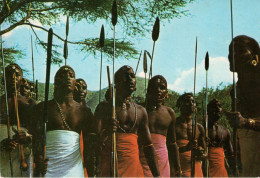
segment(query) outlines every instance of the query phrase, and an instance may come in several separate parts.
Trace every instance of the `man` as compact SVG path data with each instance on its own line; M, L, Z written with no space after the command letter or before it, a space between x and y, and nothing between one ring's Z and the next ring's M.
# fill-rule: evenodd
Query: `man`
M160 170L160 175L163 177L170 177L170 172L169 158L171 162L172 162L174 166L176 175L179 176L180 174L180 167L178 147L176 143L175 125L176 119L174 110L171 108L163 105L165 98L167 95L167 82L165 78L160 75L155 76L149 81L147 91L147 104L146 109L148 113L149 124L149 128L151 133L152 142L154 146L157 155L159 168ZM152 177L151 172L143 154L141 154L141 161L144 172L144 177ZM168 145L169 155L170 155L168 160L168 154L167 147Z
M20 89L22 81L23 74L22 70L19 65L15 64L9 64L5 69L6 80L7 94L8 107L9 115L10 126L9 130L11 134L11 139L7 138L7 134L8 130L7 126L8 118L7 119L6 97L5 95L1 96L0 101L0 107L1 115L0 114L1 123L1 176L11 176L11 171L9 163L9 152L13 151L12 152L13 158L13 176L29 176L30 172L28 168L28 163L25 159L29 158L30 150L27 145L31 143L31 135L28 134L28 128L30 131L30 115L32 107L34 107L36 103L33 99L28 99L20 94ZM15 127L17 127L18 119L20 123L21 130L16 131ZM19 157L19 150L25 158L21 159ZM22 168L22 172L20 169L20 163L23 159ZM23 147L24 144L26 147Z
M227 113L230 123L234 127L238 127L238 134L240 146L242 167L242 176L248 177L251 176L255 177L260 175L260 171L259 167L260 163L260 154L259 150L260 144L260 135L259 131L260 129L259 125L260 119L260 67L259 60L260 52L259 45L256 40L250 37L243 35L241 35L234 38L231 43L229 47L229 54L230 70L233 72L237 72L238 77L237 86L237 112L231 113ZM234 95L234 91L232 91L231 94L234 109L234 102L235 104ZM235 63L235 69L234 71L233 64L233 56Z
M88 153L87 156L88 159L84 161L83 151L84 149L83 138L82 131L81 133L80 140L81 156L82 154L83 163L86 165L87 169L84 169L84 171L85 177L89 177L87 176L93 177L94 175L94 153L95 147L94 141L96 137L96 134L91 131L88 135L87 140L86 142L88 143L86 149ZM73 96L75 101L84 106L90 110L90 109L86 104L87 86L86 82L83 79L79 78L80 79L76 79L76 83L74 92ZM88 117L91 118L89 121L93 120L93 116L92 112L89 113L92 114ZM94 126L94 121L93 123L89 123L89 125L92 125ZM93 128L92 126L90 127L90 129Z
M209 137L208 143L209 151L208 149L209 171L209 176L212 177L228 177L227 171L225 167L225 160L224 149L226 152L226 157L229 163L229 165L233 172L233 175L235 175L236 168L235 167L235 162L231 140L231 135L228 129L218 124L218 120L221 118L222 114L222 108L219 101L215 99L214 99L209 102L207 109L208 113L208 129Z
M193 149L196 157L195 168L195 177L203 177L200 160L205 158L207 156L205 152L206 145L205 142L205 133L204 129L202 125L197 123L196 128L196 134L195 141L192 137L192 121L193 113L195 112L196 106L192 93L185 93L178 98L176 107L177 106L182 114L176 120L176 137L177 141L176 141L179 148L181 167L182 172L182 176L189 177L191 176L191 150Z
M89 108L80 104L73 100L73 92L75 88L76 79L74 70L69 66L62 66L56 73L54 81L54 99L48 101L48 105L46 141L46 160L43 160L44 156L41 152L42 147L43 119L44 102L39 103L36 107L34 115L34 118L37 119L35 134L35 155L36 159L35 168L36 175L40 173L44 176L46 169L46 165L42 164L48 160L48 163L46 177L84 177L83 165L80 150L80 134L83 133L84 146L87 144L85 139L88 133L88 129L91 112ZM85 149L84 151L84 157L85 155Z
M26 97L27 98L31 97L30 96L31 91L29 90L31 89L30 86L29 82L26 78L22 78L22 83L21 84L20 91L21 95Z
M131 93L136 90L136 78L133 69L129 66L122 66L115 74L115 82L116 92L115 103L116 121L112 121L112 101L103 102L98 105L95 112L95 119L97 120L98 132L100 134L100 138L103 142L103 148L101 153L100 168L100 176L105 176L106 177L110 176L110 169L111 139L112 131L116 131L116 144L118 163L118 177L143 177L143 171L140 163L137 139L139 139L143 147L143 151L146 157L149 166L154 177L160 176L156 154L151 139L150 131L149 130L147 114L145 108L131 101Z

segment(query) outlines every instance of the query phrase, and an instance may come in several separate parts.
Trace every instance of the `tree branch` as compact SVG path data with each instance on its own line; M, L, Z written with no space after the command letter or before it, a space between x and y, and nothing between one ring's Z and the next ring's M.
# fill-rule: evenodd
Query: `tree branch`
M23 25L26 20L30 18L30 10L28 10L26 17L23 18L23 19L16 23L7 28L7 29L0 31L0 35L2 35L12 30L18 26Z

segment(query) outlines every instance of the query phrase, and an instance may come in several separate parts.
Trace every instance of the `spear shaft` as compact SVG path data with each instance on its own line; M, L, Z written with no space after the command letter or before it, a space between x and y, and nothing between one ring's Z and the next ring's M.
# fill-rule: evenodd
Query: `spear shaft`
M192 130L193 138L192 138L195 143L196 139L196 123L197 125L196 120L197 120L196 117L195 101L196 87L196 77L197 55L197 38L196 36L196 40L195 55L195 59L194 76L194 94L193 94L194 96L193 111L192 128ZM195 157L193 148L192 147L191 154L191 177L194 177L195 175Z
M155 44L155 40L153 44L152 56L151 60L150 69L149 79L153 78L152 77L152 66L154 53Z
M33 79L33 84L35 84L35 75L33 74L35 74L34 71L34 59L33 46L32 35L31 37L31 53L32 61L32 65ZM35 85L34 86L34 93L35 91Z
M233 71L233 82L234 98L234 107L233 109L235 113L237 110L237 93L236 89L235 74L235 67L234 50L234 41L232 44L232 55ZM238 138L237 133L237 129L238 128L234 127L233 132L234 149L235 161L235 167L237 170L237 144L238 146L237 140ZM233 42L233 15L232 0L230 0L230 4L231 20L231 36ZM238 171L235 171L235 176L239 176L238 173Z
M208 115L207 111L208 97L208 75L209 61L209 57L208 52L206 53L205 62L206 78L206 95L205 110L205 126L206 134L206 138L208 138ZM207 158L206 163L206 177L209 177L209 163ZM206 152L208 155L208 145L206 148Z
M135 71L135 75L136 75L138 68L141 57L142 53L142 50L141 50L138 61L137 66Z
M1 46L1 55L2 59L3 73L4 81L5 97L6 108L7 122L7 131L8 139L10 139L11 138L10 127L9 109L9 108L7 92L6 82L5 67L5 63L4 54L3 45L2 34L0 38ZM11 177L13 177L13 166L12 153L10 150L9 155L9 161L11 173ZM0 26L0 32L1 30L1 24Z
M113 80L112 89L113 93L112 102L112 119L114 120L116 119L115 102L115 93L116 95L115 88L115 69L114 71L115 63L115 48L116 50L115 41L115 28L117 21L117 5L116 0L114 0L112 7L112 16L113 34ZM111 171L111 177L116 177L118 176L117 167L117 159L116 142L116 134L114 131L112 134L112 143L111 162L111 169L114 169L112 170Z

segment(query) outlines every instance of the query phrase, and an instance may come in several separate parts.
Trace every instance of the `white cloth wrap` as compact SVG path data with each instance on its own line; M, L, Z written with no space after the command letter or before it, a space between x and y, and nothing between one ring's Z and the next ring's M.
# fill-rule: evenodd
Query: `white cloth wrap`
M47 172L45 177L84 177L84 173L81 154L80 149L80 135L77 133L73 131L63 130L54 130L52 131L48 131L46 135L46 158L50 159L49 160L48 163Z

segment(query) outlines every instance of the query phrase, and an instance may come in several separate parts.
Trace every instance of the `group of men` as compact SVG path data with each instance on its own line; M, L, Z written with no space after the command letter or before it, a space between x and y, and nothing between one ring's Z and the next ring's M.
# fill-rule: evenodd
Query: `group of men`
M176 117L174 110L164 105L164 101L167 97L167 81L162 75L156 75L150 79L148 85L145 104L143 106L134 102L131 98L131 94L136 90L136 79L133 69L129 66L123 66L115 74L115 110L113 110L113 99L110 95L111 91L106 94L106 100L99 103L93 115L86 103L87 85L83 79L76 79L74 70L69 66L62 66L56 73L54 80L54 91L52 100L47 101L47 120L43 117L46 107L43 102L37 103L28 95L21 95L23 91L21 87L23 74L21 68L16 64L10 64L5 68L6 74L7 97L1 96L1 176L11 176L10 156L12 158L13 176L26 176L33 172L34 176L59 177L79 177L90 176L111 177L115 171L118 177L168 177L179 176L190 177L193 171L195 177L203 177L201 162L208 160L209 177L228 177L225 162L226 157L234 176L238 170L236 166L230 131L217 123L222 115L221 103L216 99L211 100L208 105L208 138L206 138L205 128L200 124L193 125L192 120L196 111L196 104L192 93L185 93L178 98L176 105L180 112L180 116ZM226 112L232 126L238 128L242 168L241 176L260 176L259 166L260 154L257 150L260 138L259 130L260 106L260 72L259 57L260 51L258 43L252 38L245 36L238 36L230 43L230 70L234 71L233 62L234 57L236 67L234 72L238 72L237 93L237 99L233 97L233 90L231 95L235 112ZM24 148L28 148L29 154L34 159L29 159ZM111 160L116 162L115 167L111 165ZM190 165L194 161L194 171ZM116 146L116 153L111 147ZM8 137L7 132L13 132ZM6 103L8 107L8 113L6 109ZM17 165L20 161L21 165Z

